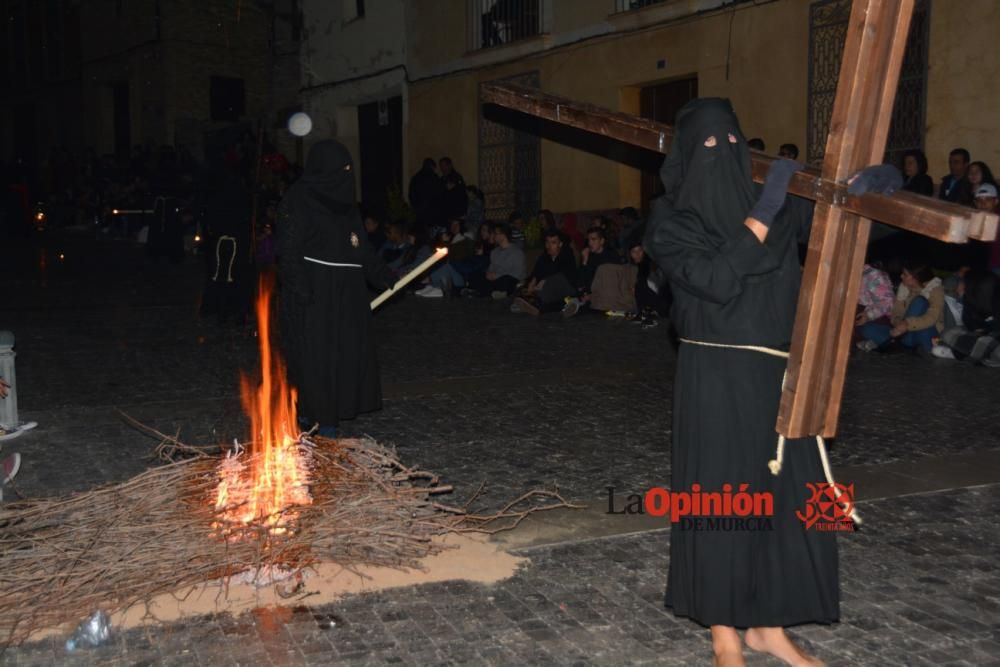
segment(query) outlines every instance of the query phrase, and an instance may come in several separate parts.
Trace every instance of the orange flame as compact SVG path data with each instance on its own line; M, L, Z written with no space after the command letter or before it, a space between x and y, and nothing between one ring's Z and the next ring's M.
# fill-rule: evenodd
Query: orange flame
M247 474L245 459L239 454L227 456L221 466L215 506L227 523L265 525L274 534L285 533L296 514L287 508L310 503L306 462L298 438L299 432L296 413L296 390L288 384L284 362L279 354L271 348L270 325L270 300L274 282L262 278L256 306L261 367L260 383L241 372L241 402L251 421L250 457L252 468Z

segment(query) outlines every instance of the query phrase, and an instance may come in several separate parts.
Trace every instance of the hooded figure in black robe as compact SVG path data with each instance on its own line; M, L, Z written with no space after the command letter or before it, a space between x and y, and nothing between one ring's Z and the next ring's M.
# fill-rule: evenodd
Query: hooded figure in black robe
M381 390L368 285L381 292L393 284L391 275L368 242L355 199L355 181L351 157L345 146L334 140L323 140L311 147L302 177L289 190L280 204L277 234L279 273L281 283L280 304L281 337L291 384L298 389L299 418L326 427L336 427L340 421L381 408Z
M699 483L703 492L721 492L724 485L749 484L749 492L772 492L774 500L773 530L695 530L673 523L666 603L677 614L708 626L781 627L810 622L831 623L839 618L838 552L834 533L808 530L796 514L811 496L805 484L825 481L815 439L788 440L780 475L772 476L767 463L774 458L778 434L775 429L786 359L750 350L727 349L682 342L679 349L674 392L671 490L678 493ZM644 246L668 275L674 299L670 315L681 339L719 344L764 346L786 351L790 345L801 275L797 246L808 234L813 205L790 195L772 221L763 243L745 224L762 191L752 182L750 152L728 100L699 98L678 112L673 145L660 173L667 193L655 202ZM703 145L710 136L717 139L713 147Z

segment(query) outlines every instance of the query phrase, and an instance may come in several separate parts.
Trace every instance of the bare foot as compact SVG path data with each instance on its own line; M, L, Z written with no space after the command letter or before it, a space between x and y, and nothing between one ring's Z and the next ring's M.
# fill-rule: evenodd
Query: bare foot
M825 663L818 659L803 652L786 634L783 628L777 627L767 627L763 628L751 628L746 631L744 639L747 646L755 651L767 653L785 662L793 667L825 667Z
M742 651L742 643L738 634L734 628L727 626L712 626L711 628L714 658L713 663L714 667L746 667Z
M728 650L721 652L714 653L713 667L746 667L742 651L736 650L737 651Z

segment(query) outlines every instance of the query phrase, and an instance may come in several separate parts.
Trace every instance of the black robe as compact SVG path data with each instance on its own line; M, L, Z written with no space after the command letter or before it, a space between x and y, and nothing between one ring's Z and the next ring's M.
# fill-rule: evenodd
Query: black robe
M279 275L281 281L280 304L281 338L291 384L298 389L299 416L327 427L381 407L381 389L368 284L381 291L392 285L392 277L369 243L354 198L354 177L349 152L337 141L325 140L312 146L302 178L289 191L280 205L277 235Z
M721 491L723 484L749 484L750 492L772 492L774 499L773 531L694 531L676 522L672 527L666 604L677 614L704 624L743 627L776 626L835 621L839 615L838 555L834 533L806 529L796 515L810 496L806 483L825 481L814 438L787 441L781 474L773 477L768 468L778 442L775 427L786 360L752 351L680 344L673 404L672 491L690 491L696 482L705 491ZM762 244L743 223L760 192L750 179L750 161L745 141L727 101L697 99L679 113L674 144L661 172L667 192L654 206L653 221L644 245L668 275L674 299L671 315L680 337L698 341L789 349L801 276L797 247L811 220L811 204L790 196ZM715 150L702 146L707 136L718 136ZM726 140L731 132L738 142Z

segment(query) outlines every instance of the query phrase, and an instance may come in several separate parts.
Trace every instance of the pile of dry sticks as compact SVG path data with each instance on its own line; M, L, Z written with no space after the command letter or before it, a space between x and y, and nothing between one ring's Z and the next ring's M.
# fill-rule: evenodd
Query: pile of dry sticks
M312 504L295 507L295 529L277 536L263 526L243 525L233 530L220 529L220 514L214 509L220 462L219 453L186 446L165 435L158 452L165 462L127 481L66 497L27 500L0 506L0 570L4 582L0 596L0 646L17 645L39 630L77 622L98 608L110 613L204 582L275 568L294 573L321 561L333 561L348 569L364 565L404 568L419 567L419 560L442 549L432 538L451 532L493 532L511 528L535 510L570 506L556 491L531 491L492 514L474 514L466 507L453 507L435 501L434 496L450 491L434 474L402 465L393 451L369 439L335 440L303 437L300 446L309 448Z

